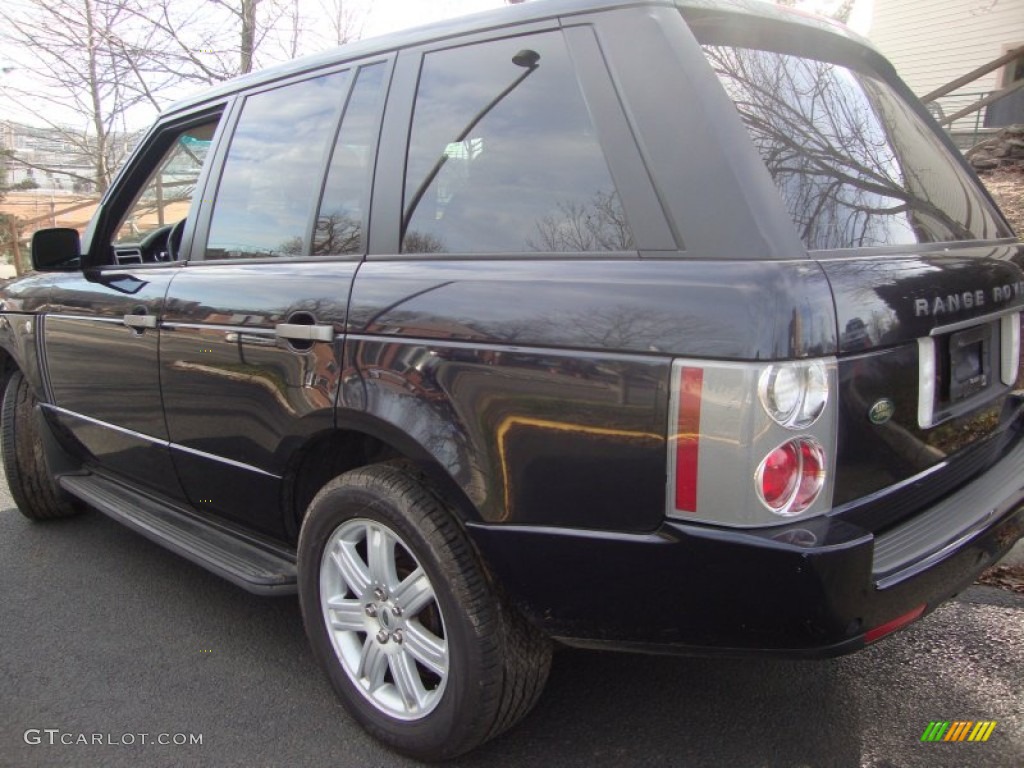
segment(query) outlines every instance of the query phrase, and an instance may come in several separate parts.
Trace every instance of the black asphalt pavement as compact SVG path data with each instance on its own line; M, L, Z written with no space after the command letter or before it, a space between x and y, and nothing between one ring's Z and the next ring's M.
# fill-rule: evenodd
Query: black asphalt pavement
M164 550L97 513L54 523L30 523L0 494L0 766L44 766L402 766L415 764L385 750L347 719L308 651L295 598L256 598ZM532 715L516 729L455 764L461 766L647 766L971 766L1024 767L1024 596L977 586L906 631L858 655L818 662L668 658L566 650L557 654L548 688ZM986 743L921 743L920 736L932 720L995 720L997 725Z

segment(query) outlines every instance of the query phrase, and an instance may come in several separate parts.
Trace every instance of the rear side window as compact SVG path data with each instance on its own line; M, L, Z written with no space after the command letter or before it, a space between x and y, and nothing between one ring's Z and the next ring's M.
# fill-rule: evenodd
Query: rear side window
M1011 236L979 189L930 128L888 84L879 78L833 63L774 52L720 45L705 45L706 56L736 106L808 249L819 250L1001 238Z
M350 73L346 70L252 95L247 98L232 140L217 193L205 258L213 259L271 257L307 253L306 237L318 193L324 160L329 143L333 141L338 118L345 99Z
M413 118L404 195L403 252L438 253L477 252L621 251L633 249L633 240L561 34L552 32L488 42L430 53L424 57Z

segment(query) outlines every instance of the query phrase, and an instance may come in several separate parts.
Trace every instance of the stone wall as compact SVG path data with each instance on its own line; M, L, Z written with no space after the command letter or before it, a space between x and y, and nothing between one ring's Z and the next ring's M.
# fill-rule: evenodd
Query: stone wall
M975 169L980 172L984 172L999 169L1017 169L1024 170L1024 124L1018 124L1000 130L997 134L979 143L969 150L965 156Z

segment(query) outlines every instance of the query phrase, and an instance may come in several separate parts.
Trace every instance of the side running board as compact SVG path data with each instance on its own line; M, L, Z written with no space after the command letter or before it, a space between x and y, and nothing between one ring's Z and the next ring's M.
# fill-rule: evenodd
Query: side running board
M206 522L182 509L127 488L98 475L66 475L58 477L61 487L84 502L157 543L252 593L266 595L294 594L297 590L297 572L294 555L282 549L275 551Z

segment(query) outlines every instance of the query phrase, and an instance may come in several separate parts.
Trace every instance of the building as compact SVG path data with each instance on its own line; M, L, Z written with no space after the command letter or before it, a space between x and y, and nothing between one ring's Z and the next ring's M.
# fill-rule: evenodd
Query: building
M1021 55L1009 63L940 99L932 111L939 117L950 115L988 94L1024 80L1024 0L858 0L858 10L867 23L861 26L870 39L892 62L901 76L918 96L923 96L1015 49L1021 49ZM969 141L969 134L977 135L1004 125L1024 122L1024 87L1000 101L955 123L952 132Z
M35 127L4 120L0 125L0 149L13 151L15 157L29 164L0 158L0 170L5 171L3 185L10 188L25 187L47 194L87 193L93 191L94 184L89 181L95 174L90 153L85 149L94 147L90 137L74 128ZM114 136L110 156L123 160L139 138L138 134Z

